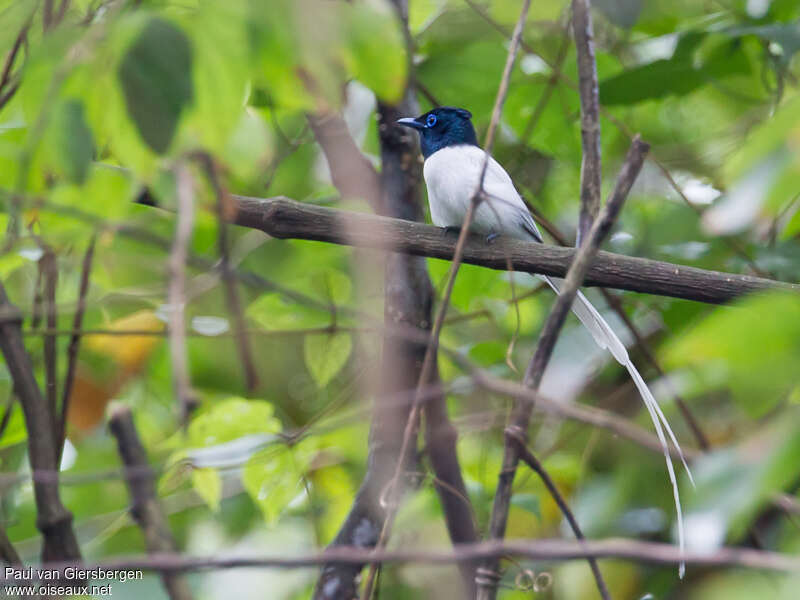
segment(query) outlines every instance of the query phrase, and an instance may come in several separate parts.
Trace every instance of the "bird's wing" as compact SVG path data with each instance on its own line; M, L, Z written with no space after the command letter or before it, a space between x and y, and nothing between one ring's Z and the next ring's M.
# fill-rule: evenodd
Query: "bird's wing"
M483 188L489 199L489 205L499 211L506 210L513 215L521 234L520 238L532 237L541 243L543 239L535 222L527 207L516 189L510 176L505 170L491 155L487 165ZM503 233L512 234L511 230Z

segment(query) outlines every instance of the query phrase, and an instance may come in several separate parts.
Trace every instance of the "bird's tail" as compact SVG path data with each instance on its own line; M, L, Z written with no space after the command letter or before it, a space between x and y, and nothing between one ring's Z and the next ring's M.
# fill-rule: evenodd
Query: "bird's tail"
M679 444L661 408L644 380L631 360L624 345L605 320L583 294L579 290L572 305L572 311L591 334L598 345L609 350L616 360L627 369L637 388L647 409L662 447L673 492L677 515L678 539L681 552L685 550L683 519L677 480L669 451L668 443L664 431L668 435L677 452L691 482L694 487L692 475ZM556 293L560 294L561 279L540 276ZM679 572L681 579L685 571L685 564L681 562Z

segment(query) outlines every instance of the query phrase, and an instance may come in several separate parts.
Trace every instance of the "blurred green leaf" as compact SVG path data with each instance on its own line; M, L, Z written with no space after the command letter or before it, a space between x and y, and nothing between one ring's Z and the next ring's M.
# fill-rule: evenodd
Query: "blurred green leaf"
M345 332L334 332L329 334L313 334L305 336L304 343L304 355L306 364L311 375L320 388L324 387L342 368L346 364L352 349L352 339L350 334Z
M720 527L723 534L727 533L726 539L737 541L746 534L750 523L760 509L777 493L782 491L797 479L796 458L800 453L800 415L793 409L783 416L780 421L762 429L734 447L720 450L704 456L693 464L692 470L696 484L696 491L689 496L689 508L686 518L687 526L691 528L693 522L699 528L703 519L715 523L711 528Z
M253 455L243 469L242 478L245 489L261 510L267 523L274 524L292 501L300 494L305 492L302 477L309 464L313 454L308 444L301 442L290 448L283 446L265 449Z
M728 307L718 308L682 336L670 342L663 355L670 367L687 369L697 380L696 391L703 391L726 386L741 407L753 418L766 414L782 400L792 385L796 384L796 358L800 353L800 304L794 294L783 292L773 292L746 298Z
M352 4L342 3L341 8L348 7L347 26L345 33L346 46L344 59L350 73L372 90L381 99L390 103L398 101L403 94L407 73L407 59L404 41L396 15L387 2L380 11L364 1Z
M218 512L220 507L222 487L221 479L217 470L213 468L194 468L191 475L192 485L195 490L213 512Z
M274 417L274 408L269 402L258 400L248 400L241 398L231 398L216 403L193 418L188 428L188 434L186 438L186 446L190 448L202 448L228 442L247 435L265 433L270 434L280 432L282 428L279 420Z
M124 93L129 116L135 123L142 138L156 152L162 154L166 152L172 141L182 112L193 97L192 70L192 51L188 38L181 30L169 22L159 18L149 20L137 38L128 50L119 67L118 74Z
M53 125L55 135L54 144L58 162L69 180L82 185L86 180L89 172L89 168L94 152L94 146L92 134L84 118L84 107L80 101L72 99L61 103L55 113Z
M721 44L699 61L693 47L700 42L703 36L692 33L681 38L685 46L688 41L690 48L683 48L680 42L672 58L659 60L637 67L629 69L617 75L602 80L599 87L600 101L606 105L632 104L669 95L683 96L692 92L706 84L733 75L750 73L750 64L742 52L733 44Z

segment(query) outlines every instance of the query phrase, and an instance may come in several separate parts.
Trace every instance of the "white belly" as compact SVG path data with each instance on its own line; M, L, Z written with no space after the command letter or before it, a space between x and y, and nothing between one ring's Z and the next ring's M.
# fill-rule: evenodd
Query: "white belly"
M468 144L441 148L426 159L423 172L426 183L432 222L439 227L461 227L471 200L477 190L486 154L482 149ZM480 204L473 220L472 231L484 234L497 233L527 239L531 234L524 228L524 223L533 224L530 215L507 173L494 159L490 158L483 181L483 186L488 198Z

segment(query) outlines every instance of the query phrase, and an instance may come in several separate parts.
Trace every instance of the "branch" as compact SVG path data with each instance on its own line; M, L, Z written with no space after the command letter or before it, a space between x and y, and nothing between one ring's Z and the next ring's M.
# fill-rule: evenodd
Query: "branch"
M77 362L82 332L81 332L86 305L86 298L89 287L89 282L96 240L96 236L92 236L88 247L84 256L79 287L78 301L74 316L67 353L68 363L62 394L61 411L57 432L59 436L57 439L59 455L59 463L66 437L66 426L70 401L77 367Z
M20 557L16 550L10 541L4 528L0 527L0 559L7 565L23 565Z
M542 561L560 561L589 558L616 558L657 565L677 565L682 561L698 567L736 567L783 572L800 572L800 558L796 555L742 548L722 547L714 551L680 552L678 547L668 544L617 538L589 540L582 543L560 539L551 539L477 543L461 546L453 550L393 550L374 550L355 547L336 547L321 553L291 557L285 555L254 557L192 557L183 555L165 554L123 558L98 563L64 562L42 564L40 568L64 573L68 568L119 570L137 570L164 573L240 568L270 568L287 569L313 567L329 563L358 565L367 562L402 564L418 563L442 565L460 561L513 556ZM6 577L0 576L0 583L8 581Z
M322 149L328 164L333 184L343 197L364 199L370 204L375 212L383 214L380 181L380 177L370 161L362 154L352 138L342 117L333 112L319 115L308 115L307 118L316 139Z
M191 387L187 358L184 311L185 295L185 268L193 225L194 203L191 176L186 165L179 165L176 173L177 183L177 221L175 235L169 258L169 282L168 289L169 317L169 344L172 367L173 391L179 404L180 420L185 425L196 403Z
M636 136L629 151L612 194L581 245L562 285L560 293L540 335L536 350L525 372L523 383L526 387L537 390L568 312L593 258L602 242L610 230L640 170L649 147ZM502 467L494 500L488 534L494 539L502 539L505 534L512 493L512 486L520 456L520 444L506 443ZM499 561L495 559L486 562L480 572L478 600L493 600L497 592ZM525 440L534 404L527 401L516 401L512 410L509 428Z
M141 442L129 408L121 404L114 404L109 410L109 427L116 440L119 453L126 468L126 479L131 498L130 513L142 531L147 551L151 554L174 553L177 548L160 505L157 499L154 475L147 459L146 452ZM185 579L177 574L163 571L162 580L171 600L192 600L192 595Z
M48 329L53 330L57 328L56 292L58 277L57 262L55 253L51 247L42 243L43 254L40 260L40 267L43 275L45 323ZM57 381L57 341L55 335L44 333L43 349L45 372L45 392L51 416L53 420L53 433L58 432Z
M390 252L386 257L384 289L385 303L382 389L375 405L370 436L367 471L350 512L332 545L375 545L386 522L386 507L380 504L381 495L401 460L403 425L409 418L412 396L407 395L401 403L394 400L398 393L414 388L419 378L431 321L433 291L424 258ZM398 107L379 103L379 136L382 166L380 178L349 136L343 122L337 117L322 123L310 116L309 121L328 159L334 184L344 196L351 194L366 196L375 211L392 217L422 221L420 190L421 171L414 134L395 125L396 118L419 112L413 89L409 87ZM463 520L464 501L471 518L471 510L456 453L455 435L448 438L452 443L430 448L431 462L438 481L444 481L448 490L436 484L453 544L477 541L477 534L472 520ZM313 593L315 598L355 597L357 591L357 577L363 565L325 565ZM448 426L455 432L447 417L444 394L440 391L427 398L441 428ZM468 561L459 564L468 592L472 595L475 564ZM407 1L395 0L395 7L407 33ZM421 335L418 341L391 333L392 329L407 329ZM364 538L365 523L375 535ZM453 495L460 496L459 506L453 506ZM432 387L440 388L436 373ZM354 182L365 188L350 190ZM352 173L356 168L361 175Z
M72 515L61 502L58 485L56 441L53 426L54 418L34 376L32 364L23 344L20 328L21 320L18 310L8 299L4 287L0 283L0 309L9 315L0 321L0 347L14 384L14 389L21 402L25 418L29 459L32 471L54 471L54 477L48 481L34 481L33 485L37 509L37 526L43 535L42 560L46 562L57 560L80 560L80 553L72 525Z
M581 107L581 130L582 152L581 177L581 205L576 246L580 246L583 239L588 233L600 209L601 181L601 139L600 135L598 78L595 58L590 0L572 0L572 21L576 47Z
M296 202L283 197L263 199L234 196L237 210L233 222L239 225L260 230L277 238L303 239L379 249L450 260L454 254L454 240L439 228L408 221L345 211ZM717 304L725 303L749 293L774 289L800 292L800 285L755 277L707 270L665 262L599 251L588 271L583 285L613 288ZM577 251L538 243L499 238L488 246L483 236L469 236L464 246L463 262L506 271L508 257L516 270L553 276L564 277Z
M417 384L412 408L405 425L399 461L396 466L394 475L386 491L389 510L378 544L378 548L386 544L397 511L398 485L404 465L406 453L411 445L411 439L416 437L419 417L422 405L420 391L431 383L436 371L436 359L440 336L455 281L461 262L462 254L475 211L485 195L483 189L484 179L491 154L495 133L500 119L525 22L530 5L530 0L524 0L509 47L503 71L498 89L484 146L485 155L478 185L473 194L459 234L448 278L440 305L438 309L426 348ZM371 600L376 567L372 566L365 585L364 595L367 600Z
M194 154L198 160L211 184L215 194L218 224L217 246L220 258L219 267L224 288L227 306L233 326L234 336L244 372L246 389L250 392L254 392L258 385L258 376L249 341L247 334L245 321L238 292L236 278L230 263L230 243L228 237L228 228L226 216L231 212L231 199L228 191L223 184L219 171L219 166L212 156L205 152L198 152Z
M572 529L575 536L580 542L586 540L575 517L549 474L541 463L526 445L525 437L513 429L507 429L505 433L506 437L506 443L516 443L518 447L519 457L524 462L535 472L539 475L550 494L557 504ZM594 557L587 558L601 596L605 600L610 600L610 594Z

